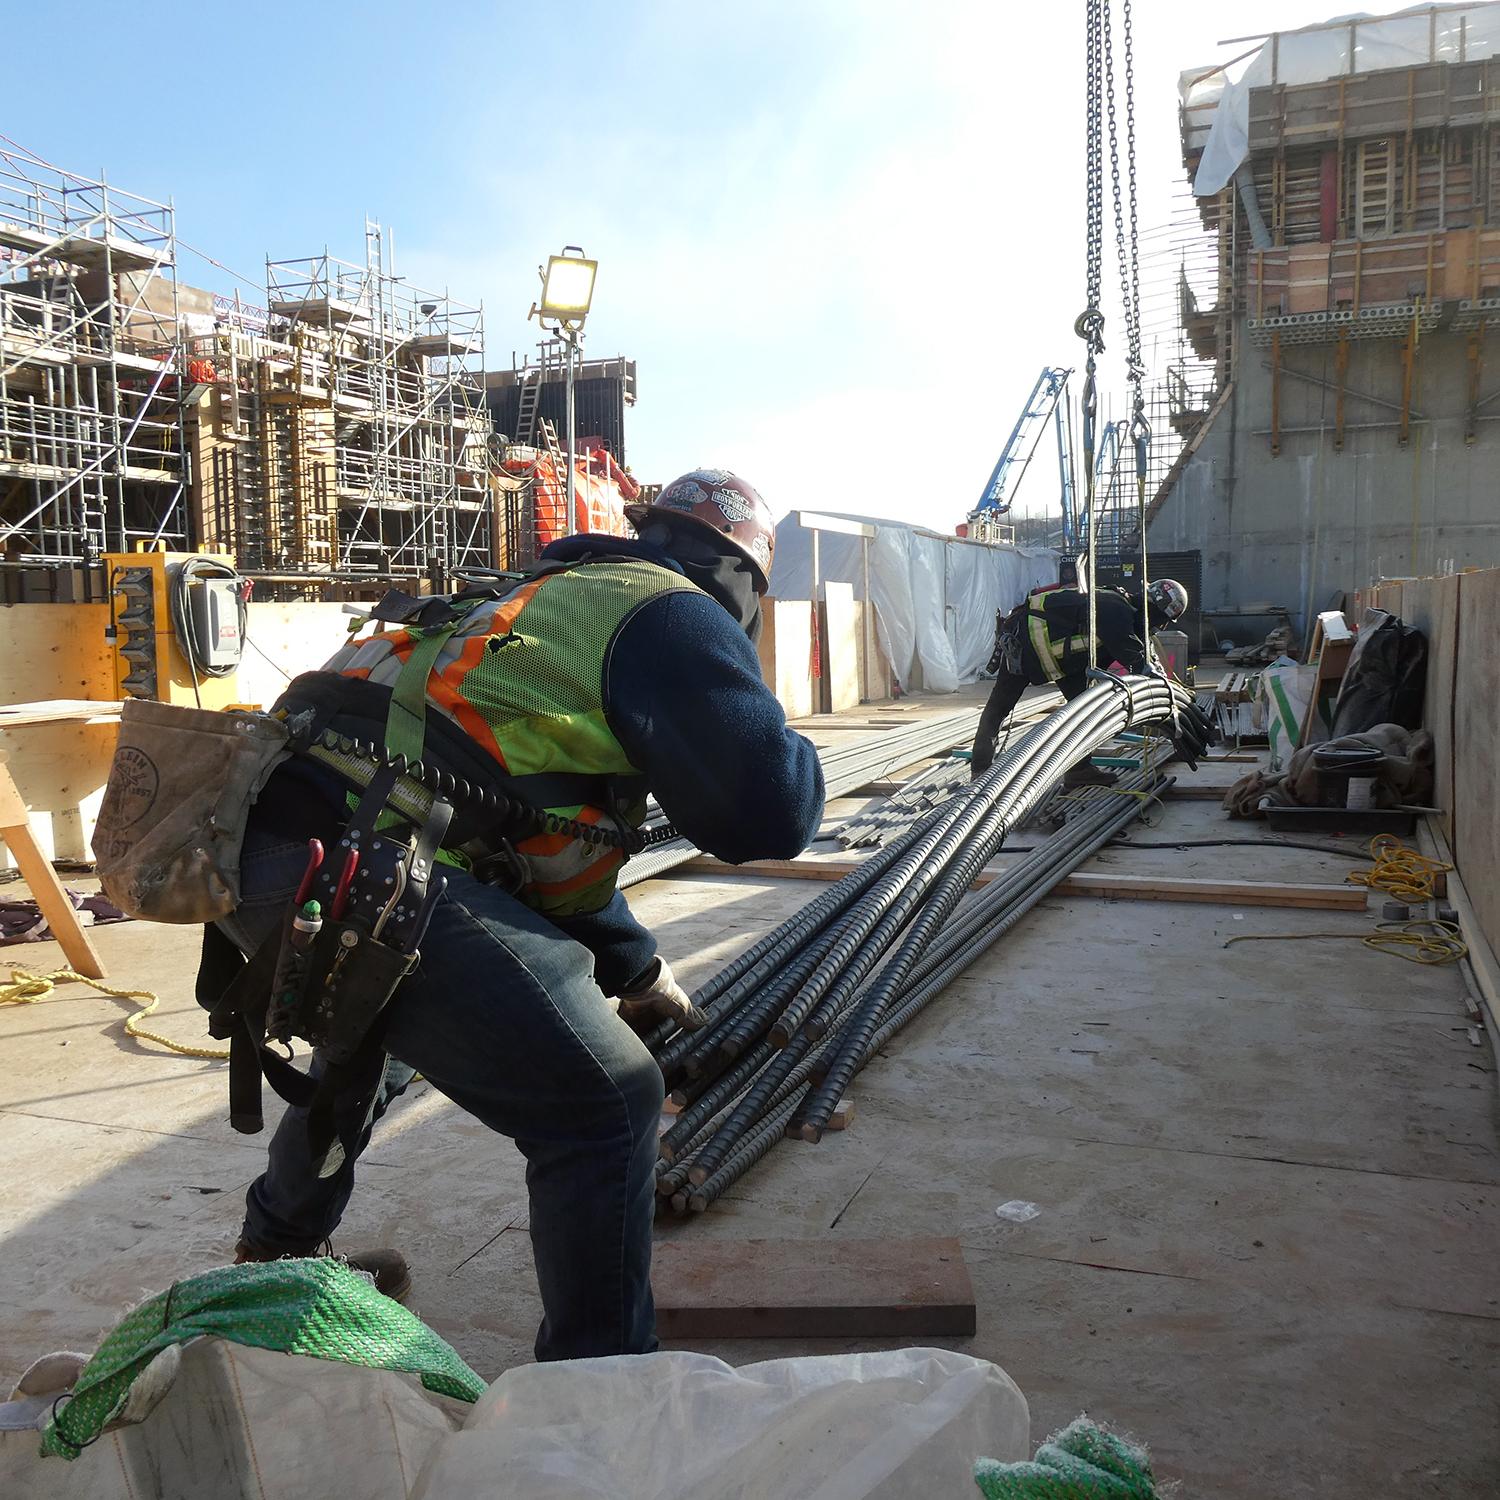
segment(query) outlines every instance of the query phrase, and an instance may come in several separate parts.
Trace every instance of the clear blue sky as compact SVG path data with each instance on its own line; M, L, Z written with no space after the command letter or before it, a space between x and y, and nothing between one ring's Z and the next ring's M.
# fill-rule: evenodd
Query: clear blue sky
M970 508L1040 366L1077 360L1072 321L1082 305L1082 5L978 0L747 0L731 5L665 0L299 4L219 5L62 0L10 9L0 131L54 163L176 204L179 236L263 285L264 260L331 252L358 262L366 213L394 230L398 271L485 307L490 363L504 366L537 336L525 320L540 259L565 243L582 244L601 264L586 353L637 358L641 398L628 426L632 468L655 480L704 462L740 469L780 511L803 506L897 515L947 529ZM1176 149L1176 78L1181 69L1226 58L1219 39L1325 19L1327 3L1136 0L1143 228L1166 220L1182 176ZM184 279L232 291L223 273L184 255Z

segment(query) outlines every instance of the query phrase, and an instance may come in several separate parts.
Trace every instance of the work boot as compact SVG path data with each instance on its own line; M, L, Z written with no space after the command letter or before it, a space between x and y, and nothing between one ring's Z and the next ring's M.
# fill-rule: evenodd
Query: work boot
M412 1288L412 1280L408 1263L400 1252L391 1248L378 1248L354 1255L332 1256L351 1268L372 1278L377 1291L399 1303L404 1303ZM280 1259L304 1258L283 1252L261 1248L242 1238L236 1243L234 1264L273 1262ZM330 1243L326 1242L308 1255L332 1254Z

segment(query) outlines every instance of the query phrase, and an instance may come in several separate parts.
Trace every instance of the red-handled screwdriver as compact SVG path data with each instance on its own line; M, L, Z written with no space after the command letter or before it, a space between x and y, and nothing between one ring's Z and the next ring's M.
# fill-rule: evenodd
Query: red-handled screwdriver
M315 877L323 862L324 856L324 847L320 840L313 838L308 841L308 862L295 896L295 905L300 908L310 896Z
M350 849L347 855L334 892L331 911L332 919L336 921L342 918L348 899L349 893L359 862L359 853L357 849Z

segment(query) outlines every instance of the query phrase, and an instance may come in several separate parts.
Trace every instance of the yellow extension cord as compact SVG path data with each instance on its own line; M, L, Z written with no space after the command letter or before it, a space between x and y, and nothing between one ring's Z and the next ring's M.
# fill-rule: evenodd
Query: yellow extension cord
M1468 955L1458 924L1433 919L1421 918L1379 923L1373 933L1320 932L1308 933L1248 934L1227 938L1225 946L1238 942L1264 940L1357 939L1366 946L1421 965L1442 965L1454 963ZM1403 901L1429 900L1435 896L1435 875L1452 871L1454 865L1424 856L1392 834L1379 834L1370 840L1371 869L1349 872L1346 882L1381 891Z
M47 974L12 966L10 983L0 983L0 1004L26 1004L38 1002L50 995L59 983L80 982L115 999L149 1001L125 1020L125 1031L133 1038L156 1043L179 1055L206 1060L223 1061L230 1056L227 1048L198 1047L180 1042L145 1028L140 1023L158 1009L161 1000L154 992L113 987L64 966Z
M1433 899L1435 875L1453 871L1453 865L1422 855L1392 834L1379 834L1371 839L1369 847L1373 865L1370 870L1353 871L1346 876L1346 882L1385 892L1405 902Z
M1430 919L1416 919L1405 922L1383 922L1371 933L1328 932L1245 934L1226 938L1224 947L1237 942L1326 939L1359 940L1366 946L1412 962L1428 965L1454 964L1469 953L1456 924Z

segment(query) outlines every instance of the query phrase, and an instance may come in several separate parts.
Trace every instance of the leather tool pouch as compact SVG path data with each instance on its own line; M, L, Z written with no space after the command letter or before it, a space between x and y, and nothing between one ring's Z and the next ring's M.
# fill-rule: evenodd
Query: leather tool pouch
M325 921L297 976L293 1004L275 1007L268 1019L268 1034L281 1040L296 1035L311 1043L328 1062L338 1064L350 1061L402 981L419 960L415 952L403 953L370 936L367 930L353 923Z
M147 700L129 700L124 704L118 742L92 843L102 887L109 899L132 917L166 923L207 923L230 914L239 903L241 848L250 806L276 767L290 754L287 729L281 721L259 712L190 709Z

